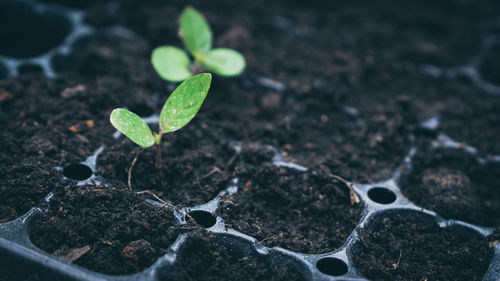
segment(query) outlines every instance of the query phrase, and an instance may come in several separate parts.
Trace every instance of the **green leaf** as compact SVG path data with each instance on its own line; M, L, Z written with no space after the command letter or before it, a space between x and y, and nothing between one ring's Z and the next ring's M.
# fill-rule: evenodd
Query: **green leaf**
M212 33L208 24L202 14L190 6L184 9L181 15L180 22L180 34L186 48L192 53L195 58L197 58L202 55L208 53L211 48L212 44Z
M234 50L225 48L218 48L210 51L207 55L203 57L203 64L206 69L217 74L224 76L235 76L241 74L245 67L246 63L244 57L238 52Z
M139 116L134 113L122 108L118 108L113 110L110 116L110 121L113 126L127 137L132 141L140 146L144 147L148 147L152 146L155 142L151 131L149 127Z
M190 66L190 60L187 54L182 50L176 47L170 46L163 46L155 49L152 54L151 59L153 65L156 71L162 79L174 82L179 82L191 77Z
M202 73L186 80L177 87L167 100L161 111L159 120L160 128L163 133L173 132L183 127L191 121L195 117L208 93L210 87L212 76L208 73Z

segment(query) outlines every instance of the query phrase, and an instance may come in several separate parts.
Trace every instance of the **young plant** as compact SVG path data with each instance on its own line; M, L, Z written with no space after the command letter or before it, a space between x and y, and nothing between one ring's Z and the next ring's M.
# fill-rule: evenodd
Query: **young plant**
M134 113L125 109L121 108L114 109L110 116L110 122L115 128L139 146L147 148L157 144L157 149L156 168L161 169L161 141L163 134L176 131L180 129L186 125L195 117L208 93L210 86L212 77L210 73L202 73L186 80L175 89L165 103L161 111L159 119L159 133L152 133L147 123Z
M194 59L194 63L192 63L187 53L182 49L172 46L162 46L155 49L152 54L152 63L156 71L162 79L173 82L177 82L182 81L200 72L202 68L219 75L226 76L234 76L238 75L244 70L246 63L244 57L238 52L234 50L226 48L218 48L212 49L212 32L207 22L201 13L191 7L186 7L182 13L180 19L180 28L179 33L185 47Z

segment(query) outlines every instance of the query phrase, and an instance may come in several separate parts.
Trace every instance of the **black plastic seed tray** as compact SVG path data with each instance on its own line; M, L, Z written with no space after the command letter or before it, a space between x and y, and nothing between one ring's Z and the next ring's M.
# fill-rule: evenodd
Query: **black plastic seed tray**
M395 171L393 179L375 184L353 184L354 189L364 204L365 209L364 214L359 224L341 248L332 252L318 255L297 253L277 247L270 248L260 245L256 239L231 229L226 229L223 219L214 215L216 211L220 200L229 193L238 192L238 182L236 178L231 185L210 202L196 207L186 207L185 211L193 215L199 224L216 234L217 239L231 247L238 247L246 252L251 251L267 256L275 263L287 263L300 270L308 280L365 280L356 270L352 263L353 247L358 239L359 230L364 228L373 220L388 212L415 212L420 213L428 220L437 222L440 227L453 227L459 229L466 229L483 236L491 235L492 229L481 227L455 220L444 220L432 212L425 210L406 200L399 190L397 183L399 172ZM175 263L177 255L188 234L181 234L165 255L159 259L149 268L139 273L126 276L111 276L93 272L79 266L70 264L40 250L30 242L30 231L32 223L42 216L44 212L41 208L33 208L25 215L11 222L0 224L0 259L2 263L0 274L4 276L9 280L161 280L169 274L169 268ZM500 280L500 245L496 245L494 249L494 256L487 272L483 280L487 281ZM281 160L278 155L273 160L274 164L293 169L303 170L307 168ZM97 158L104 148L101 149L81 163L94 171ZM411 159L416 150L412 148L403 165L407 168L411 166ZM165 207L159 203L151 201L149 202L161 208ZM92 176L81 183L96 179ZM179 215L179 223L184 221ZM442 143L447 147L451 143ZM46 198L50 201L50 195Z

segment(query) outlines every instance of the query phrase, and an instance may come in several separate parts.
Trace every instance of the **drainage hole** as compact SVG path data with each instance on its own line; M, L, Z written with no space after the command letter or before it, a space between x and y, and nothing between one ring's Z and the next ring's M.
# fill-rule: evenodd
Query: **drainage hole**
M200 210L190 211L189 215L195 220L197 224L205 228L207 228L211 227L216 224L216 218L209 212Z
M68 178L81 181L81 180L85 180L91 177L92 176L92 172L91 168L86 165L79 163L71 163L73 164L69 164L63 168L63 175Z
M385 188L381 187L374 187L368 191L368 195L371 200L377 203L382 204L388 204L393 203L396 199L396 195L391 191Z
M348 271L348 267L346 263L340 259L334 258L328 257L330 258L323 258L319 260L316 264L317 269L321 272L328 275L335 276L341 276L347 273Z

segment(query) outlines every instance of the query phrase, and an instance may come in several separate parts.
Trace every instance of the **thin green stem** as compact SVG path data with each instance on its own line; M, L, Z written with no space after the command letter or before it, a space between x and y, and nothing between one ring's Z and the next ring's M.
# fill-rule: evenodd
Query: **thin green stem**
M161 148L160 144L158 144L156 145L157 149L156 166L157 169L161 169L162 168L161 153Z
M161 129L159 133L155 138L155 139L157 150L156 165L155 165L157 169L161 169L162 167L161 144L161 140L163 132Z

